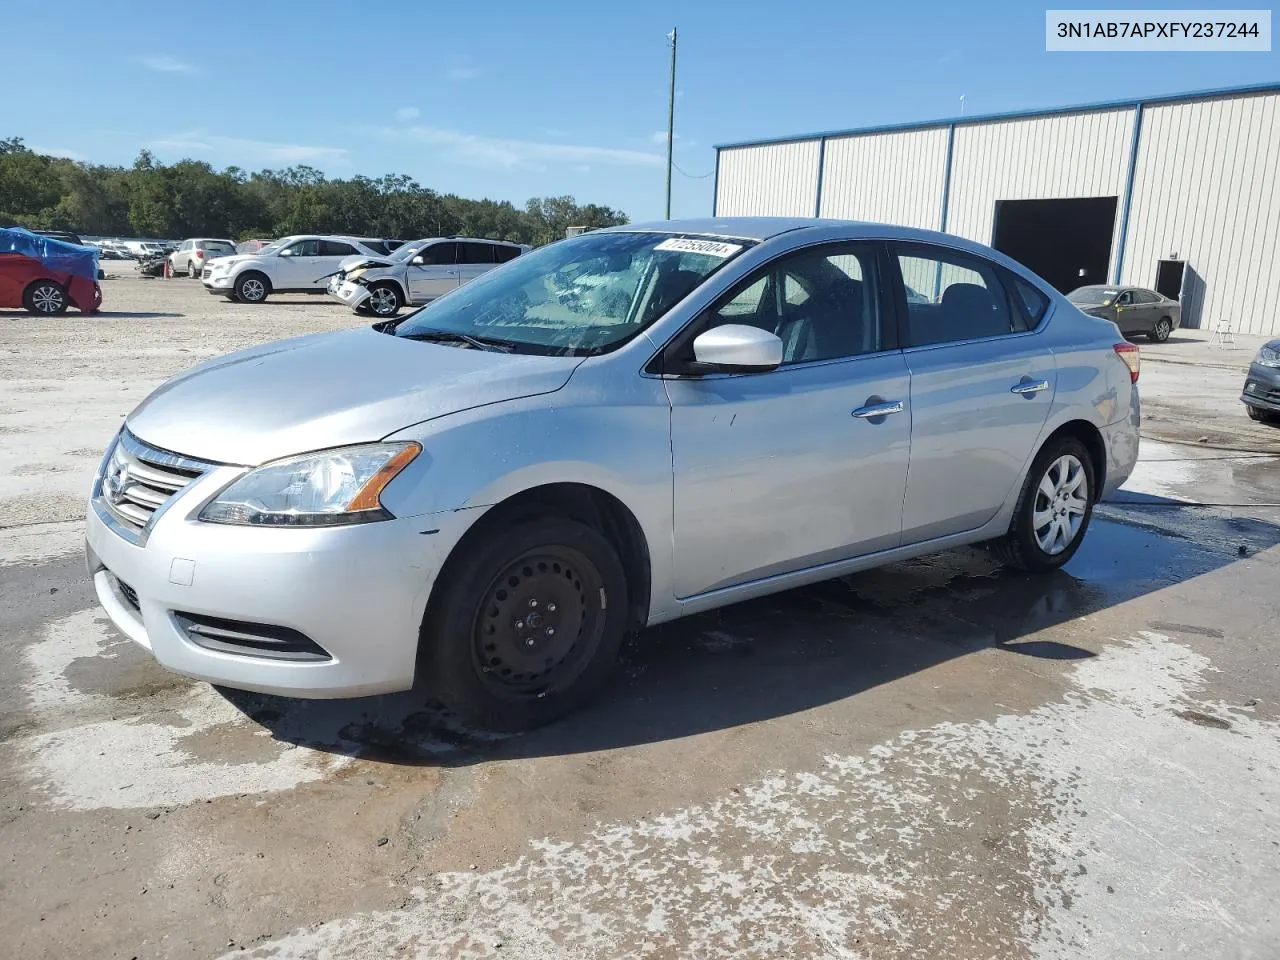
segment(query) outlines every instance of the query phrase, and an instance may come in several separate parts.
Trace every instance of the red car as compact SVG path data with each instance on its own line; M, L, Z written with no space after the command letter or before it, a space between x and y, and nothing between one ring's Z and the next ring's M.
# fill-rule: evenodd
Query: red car
M92 248L80 246L37 235L20 228L0 229L0 308L23 308L37 315L52 316L64 312L68 306L74 306L85 314L97 311L103 301L98 280L97 251Z

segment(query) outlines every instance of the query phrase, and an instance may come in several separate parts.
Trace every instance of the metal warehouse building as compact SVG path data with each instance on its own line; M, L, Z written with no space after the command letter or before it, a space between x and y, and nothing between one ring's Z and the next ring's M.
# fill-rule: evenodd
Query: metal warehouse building
M1212 328L1225 321L1235 332L1280 335L1280 83L1147 99L825 133L717 146L714 212L718 215L797 215L877 221L945 231L993 246L1021 261L1064 292L1086 283L1119 283L1150 287L1183 300L1184 324Z

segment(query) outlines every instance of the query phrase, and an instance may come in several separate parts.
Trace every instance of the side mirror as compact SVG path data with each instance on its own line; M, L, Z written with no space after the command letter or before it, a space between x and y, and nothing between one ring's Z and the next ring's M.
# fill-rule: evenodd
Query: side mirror
M782 361L783 343L775 334L752 326L736 324L727 324L707 330L693 340L693 349L696 363L703 371L736 372L765 372L777 368Z
M279 256L284 257L290 257L294 256L294 252L293 248L287 248L280 251Z
M424 257L420 255L416 255L410 260L410 264L416 266L424 266Z

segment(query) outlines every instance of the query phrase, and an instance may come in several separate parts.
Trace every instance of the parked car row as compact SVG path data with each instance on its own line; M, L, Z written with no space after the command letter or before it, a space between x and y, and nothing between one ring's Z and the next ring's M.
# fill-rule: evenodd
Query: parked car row
M389 318L405 305L422 305L529 250L530 246L492 240L451 237L403 241L347 236L296 235L268 242L254 250L241 251L226 240L194 238L186 241L170 257L172 273L199 276L208 293L243 303L260 303L276 293L326 293L355 311Z

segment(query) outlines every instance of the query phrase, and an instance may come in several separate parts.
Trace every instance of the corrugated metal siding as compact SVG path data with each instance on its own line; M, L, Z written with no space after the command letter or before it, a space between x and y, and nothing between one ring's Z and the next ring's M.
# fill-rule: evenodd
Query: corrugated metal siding
M826 144L820 216L882 222L935 230L940 228L941 201L945 176L947 128L876 134L828 139Z
M813 216L817 199L819 140L722 150L719 156L719 177L717 186L716 209L717 216Z
M996 202L1000 200L1067 198L1115 196L1122 199L1126 184L1134 110L1124 109L1100 112L1035 118L956 127L947 231L986 244L992 243ZM1119 241L1121 200L1117 205L1111 263L1115 261Z
M1149 107L1144 110L1121 282L1154 286L1157 261L1174 253L1187 262L1185 320L1208 329L1225 319L1237 333L1280 334L1280 96L1272 94Z

